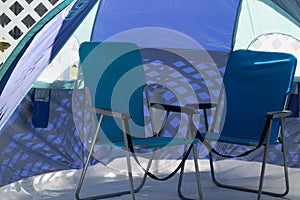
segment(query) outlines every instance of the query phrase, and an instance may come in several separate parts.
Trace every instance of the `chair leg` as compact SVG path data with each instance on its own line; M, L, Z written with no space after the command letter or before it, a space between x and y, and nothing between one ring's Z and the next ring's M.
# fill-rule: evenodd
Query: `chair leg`
M182 193L181 189L183 177L185 162L181 168L179 176L178 185L178 196L182 199L186 199Z
M113 197L120 196L128 194L132 194L131 191L131 190L114 193L99 195L91 197L81 198L80 197L80 193L83 182L88 168L92 153L89 153L87 160L84 166L83 170L81 174L80 180L76 190L76 199L79 200L91 200L108 198ZM145 183L146 182L147 174L145 173L139 185L132 191L135 193L139 192L141 190ZM154 157L155 151L154 151L152 156L148 163L146 170L146 172L149 171L150 168ZM131 177L130 184L133 183L132 175L131 173ZM90 148L93 149L94 145ZM90 152L92 152L91 150ZM127 161L128 163L128 160Z
M262 164L261 171L260 179L259 184L259 188L257 194L258 192L257 200L260 200L261 198L263 186L264 174L265 176L266 161L268 152L269 142L269 135L266 141L266 145L264 151Z
M130 158L129 152L126 153L129 154L125 157L127 157L128 170L130 186L130 189L131 190L114 193L99 195L90 197L82 198L80 197L80 193L84 180L86 174L91 158L94 147L96 143L97 138L97 134L95 134L89 152L88 156L81 174L79 182L77 186L75 195L77 200L90 200L107 198L119 196L127 194L131 194L133 200L134 198L134 193L140 191L144 184L146 180L147 176L146 172L141 182L137 188L135 189L133 189L133 181L131 169ZM149 170L152 160L153 159L151 159L148 164L147 169L148 170ZM99 122L97 129L98 131L100 124L100 123Z
M76 199L79 200L91 200L108 198L113 197L129 194L131 194L131 190L118 192L117 193L113 193L100 195L89 197L82 198L80 197L80 193L84 180L90 160L91 157L90 154L93 154L91 153L90 152L86 162L82 171L79 183L78 184L76 190ZM134 189L134 193L136 193L140 191L144 185L145 182L147 177L147 176L146 172L143 177L141 182L138 187ZM150 166L150 164L148 164L147 170L149 170ZM131 180L128 181L133 182L132 177L131 175Z
M201 183L200 176L199 168L198 163L198 158L197 160L198 156L197 152L194 145L193 147L193 151L194 161L196 176L197 186L199 198L201 200L203 199Z
M259 190L258 190L247 188L240 187L231 185L223 184L216 179L213 161L212 158L212 154L213 153L209 152L209 159L211 171L211 176L214 183L218 186L224 188L231 189L248 192L255 193L259 193ZM284 166L285 184L286 188L285 192L281 193L277 193L265 191L264 192L262 189L261 194L263 194L276 197L281 197L285 196L288 192L289 190L288 171L286 159L285 144L283 141L283 160ZM262 170L262 171L266 170L264 168L262 165ZM260 198L259 195L258 197ZM260 181L262 181L261 179Z
M150 159L147 166L146 171L144 174L143 178L140 184L134 191L134 193L136 193L140 191L144 185L145 182L147 177L147 173L149 170L151 166L153 159L155 155L156 147L153 151L152 157Z
M75 195L77 200L78 200L82 199L80 197L80 193L83 183L87 170L91 157L92 153L92 151L89 151L89 153L83 169L81 174L79 182L77 186ZM93 144L92 147L91 149L93 149Z
M146 172L145 172L141 182L137 188L133 189L133 184L132 173L129 173L130 170L130 172L132 171L131 168L130 159L130 155L128 151L127 154L129 154L125 156L127 156L128 172L130 180L128 181L130 181L130 185L132 189L132 190L126 192L131 193L132 200L133 199L135 199L134 194L135 193L139 192L141 190L145 183L147 176L147 172L148 172L150 168L155 154L155 150L154 150L151 158L148 163L146 170Z
M200 179L200 175L198 163L197 157L198 159L196 148L195 150L195 146L192 147L193 151L194 163L196 176L197 186L199 198L201 200L203 199L201 183ZM179 176L178 185L178 196L182 199L188 199L183 194L181 190L183 178L184 169L184 165L183 165L180 172Z
M284 193L282 193L282 196L284 196L288 194L289 190L289 185L288 170L286 155L286 150L285 139L283 135L282 137L282 147L283 161L284 171L285 179L286 189Z
M80 193L83 183L87 170L87 169L89 165L93 150L96 143L97 138L97 134L99 130L103 119L103 115L101 115L101 117L98 123L95 134L94 134L92 142L87 159L84 165L84 167L81 174L79 182L77 186L75 195L77 200L81 199L80 197Z
M132 172L130 157L130 155L129 151L126 151L126 154L127 168L129 180L130 188L131 199L134 200L135 200L134 189L133 181Z

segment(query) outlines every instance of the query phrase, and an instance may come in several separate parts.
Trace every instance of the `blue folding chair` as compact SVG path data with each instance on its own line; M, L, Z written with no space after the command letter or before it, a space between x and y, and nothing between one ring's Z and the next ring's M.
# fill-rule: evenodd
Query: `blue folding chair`
M85 106L85 111L89 113L93 113L96 123L96 130L93 134L93 138L90 146L89 151L76 191L76 199L97 199L113 197L131 193L131 199L135 199L135 193L139 191L143 186L147 176L159 180L165 180L173 176L179 169L183 174L184 163L191 151L193 151L198 193L200 199L202 199L202 194L200 180L200 176L197 161L197 153L193 145L198 141L195 137L195 133L190 132L191 128L187 128L187 138L162 137L159 132L150 137L145 136L145 123L144 119L145 115L145 109L162 109L166 111L166 118L170 112L178 112L187 114L189 117L196 111L188 108L182 109L174 106L164 105L153 102L147 104L147 87L141 55L137 46L131 43L111 42L86 42L81 45L79 50L80 60L80 68L86 92L90 106ZM96 144L114 147L116 146L124 149L126 156L130 190L82 198L80 194L87 170L93 155L94 148ZM143 178L139 186L134 188L130 159L131 155L139 165L139 162L136 153L136 149L152 149L154 153L157 149L168 146L174 146L178 145L185 147L186 151L182 154L182 161L175 171L166 177L160 178L149 172L151 161L150 159ZM181 189L182 178L179 178L178 191L180 197L184 198ZM90 123L94 122L91 118Z
M224 75L224 88L219 96L226 95L225 101L226 109L223 128L220 133L214 133L213 130L207 130L206 134L198 131L197 136L210 150L209 154L212 178L215 184L221 187L245 191L258 193L257 199L260 199L262 194L277 196L283 196L287 194L289 190L288 172L286 160L286 151L284 135L284 118L292 113L289 111L285 110L287 104L296 66L296 58L290 54L270 52L264 52L245 50L237 50L230 55ZM220 183L216 178L212 157L212 153L225 157L243 157L253 152L264 145L264 151L258 190L230 185ZM273 145L281 143L282 145L284 174L286 190L282 193L271 192L262 190L269 145ZM245 152L238 155L225 155L219 152L211 146L210 141L215 141L223 143L227 143L253 146L253 148ZM206 127L210 127L206 112L213 107L219 108L218 106L221 102L215 104L187 105L191 107L199 107L204 110L204 114ZM217 121L214 117L210 124L212 128Z

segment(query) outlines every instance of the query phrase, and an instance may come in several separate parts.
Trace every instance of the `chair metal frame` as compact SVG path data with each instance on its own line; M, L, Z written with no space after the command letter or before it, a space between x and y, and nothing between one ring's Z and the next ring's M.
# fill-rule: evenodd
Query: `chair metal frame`
M127 194L131 194L131 199L135 199L134 194L135 193L141 190L146 180L147 175L145 174L140 184L137 188L134 189L133 182L131 163L129 153L130 152L126 151L126 160L128 172L129 182L130 186L130 190L113 193L98 195L90 197L82 198L80 197L80 193L89 164L92 156L97 139L97 137L104 115L113 116L118 116L122 121L123 131L124 129L125 144L128 150L128 144L126 135L129 131L128 130L128 121L130 118L130 116L120 112L114 111L112 112L110 111L97 108L96 111L99 114L101 114L100 117L91 145L86 161L82 170L82 171L79 182L77 186L75 195L77 200L84 200L101 199L119 196ZM150 160L148 166L147 165L147 170L149 170L151 163L152 160Z
M261 199L262 194L268 195L276 197L282 197L288 194L289 190L289 185L288 170L286 156L286 150L284 132L284 119L286 116L291 114L290 112L286 112L282 111L284 112L276 112L268 113L266 117L271 119L271 120L279 117L281 125L280 126L280 140L282 147L283 163L285 182L285 191L282 193L278 193L274 192L266 191L263 190L263 185L264 177L266 169L268 150L269 147L271 127L272 123L271 122L267 132L267 136L266 141L264 145L264 150L262 163L259 182L259 186L258 189L252 189L233 185L225 184L222 183L218 180L217 180L213 162L213 154L210 150L209 155L209 159L211 175L213 182L218 186L224 188L232 189L242 191L256 193L258 194L257 199ZM206 120L207 122L207 117Z
M145 147L145 144L136 146L131 140L131 131L129 122L131 118L130 114L125 111L119 111L91 106L91 94L88 86L85 86L85 97L87 97L88 105L85 105L84 110L84 116L86 116L86 112L90 112L98 115L99 116L97 124L93 123L95 132L93 134L91 143L88 149L88 155L85 161L78 184L76 188L75 197L79 200L90 200L107 198L130 194L131 199L135 199L135 194L141 190L145 183L147 176L153 178L152 174L149 172L154 156L155 150L161 146L157 145ZM81 197L80 195L87 171L94 152L94 148L97 142L101 145L101 141L97 140L99 132L100 132L103 120L106 116L113 117L120 120L123 137L121 141L125 143L120 146L125 149L128 176L130 189L126 191L123 191L86 197ZM180 144L176 143L172 145L185 145L185 150L189 145L189 150L192 150L194 159L195 173L196 176L199 199L203 200L198 162L197 158L198 158L197 152L194 145L197 141L195 138L195 131L192 126L192 119L194 114L198 114L197 110L189 108L184 108L177 106L160 104L158 103L151 103L147 102L148 109L161 109L167 113L164 119L161 128L165 125L168 117L171 112L175 112L187 115L189 120L187 129L186 138L180 138ZM145 173L139 185L135 188L132 174L131 161L131 157L134 157L139 165L139 163L135 154L132 150L134 148L153 148L153 155L149 160L146 169L142 168ZM182 159L181 163L173 173L166 177L162 178L157 178L157 180L166 180L172 177L180 170L178 185L178 194L180 198L187 199L183 194L181 190L183 181L184 165L185 159ZM151 141L159 140L162 136L160 136L162 129L157 133L153 133L154 137L150 137ZM186 157L192 151L183 152L183 157ZM93 49L97 44L93 43ZM168 139L173 141L173 138ZM129 47L133 49L133 46Z
M152 156L148 163L146 170L141 182L138 187L134 188L131 165L130 155L130 151L127 139L127 134L130 134L130 130L128 122L131 118L129 114L117 111L108 110L97 108L87 107L87 110L96 112L96 113L100 114L99 122L98 122L97 126L85 164L81 174L79 182L77 186L75 195L77 200L88 200L101 199L119 196L129 194L131 195L131 199L136 199L134 194L140 191L144 185L147 177L147 173L151 166L152 160L154 156L155 150ZM122 120L122 124L125 146L126 150L126 158L128 173L129 180L130 190L113 193L105 194L81 198L80 194L85 177L93 152L97 140L97 136L101 126L102 121L104 116L111 116L116 117ZM203 200L202 194L202 190L200 178L200 173L198 163L198 156L197 152L193 143L191 143L192 147L197 185L199 199ZM191 133L192 129L192 118L196 111L194 110L184 109L180 107L167 105L155 104L155 108L161 108L170 110L174 112L178 111L182 112L182 110L188 111L189 123L188 133ZM182 199L188 199L182 192L182 186L184 170L184 164L183 164L180 171L178 183L178 196ZM185 144L185 150L187 147Z
M264 130L262 131L262 135L265 135L265 139L262 145L264 149L258 189L254 189L233 185L221 183L216 177L216 173L215 171L213 159L213 153L217 154L224 157L232 157L227 155L223 155L218 152L209 144L210 140L207 139L208 144L208 148L213 148L209 150L209 159L211 175L213 181L217 186L230 189L248 192L257 193L257 200L261 199L262 194L277 197L282 197L288 194L289 190L289 184L288 171L286 151L286 145L284 133L284 124L285 118L291 115L293 113L287 109L291 91L285 97L284 107L282 111L275 111L266 113L265 118ZM285 189L281 194L280 192L264 191L263 188L264 178L266 169L268 152L269 150L269 146L271 145L270 140L272 125L272 121L275 119L279 119L280 121L278 132L278 141L281 145L282 148L283 170L285 181ZM212 104L188 105L191 107L199 107L199 109L203 110L204 120L206 132L210 132L207 113L207 109L215 108L217 114L219 107L216 105L220 105L220 101L216 104L210 103ZM212 125L216 124L216 116L212 118ZM258 144L251 144L257 146L247 153L250 153L258 148ZM220 92L220 96L224 95L224 88L222 88ZM244 115L247 115L246 111Z

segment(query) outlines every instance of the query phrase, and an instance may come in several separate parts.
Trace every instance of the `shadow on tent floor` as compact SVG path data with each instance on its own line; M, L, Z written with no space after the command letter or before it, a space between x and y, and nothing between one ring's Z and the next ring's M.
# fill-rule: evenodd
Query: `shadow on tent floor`
M29 200L56 199L67 200L75 199L75 188L80 176L80 170L65 170L41 175L25 179L0 188L0 200ZM118 169L118 166L124 166L120 159L116 159L109 167L99 164L89 168L86 179L88 181L83 188L82 195L88 194L91 195L100 192L109 192L118 189L128 189L128 183L125 171ZM219 174L226 177L234 176L234 183L241 185L254 185L259 181L255 174L260 168L260 164L255 162L251 162L251 167L245 168L245 161L224 160L216 162L216 168ZM211 200L225 199L246 200L251 200L256 199L256 194L249 193L219 188L213 184L210 177L208 160L199 160L200 165L202 186L204 194L204 199ZM148 200L157 199L171 200L178 199L177 192L177 176L168 181L160 182L148 179L142 190L136 194L136 199ZM281 177L282 168L278 166L268 165L268 174L263 188L267 189L279 191L282 185L283 180ZM295 200L300 199L300 169L290 168L289 172L291 189L288 195L284 199L290 199ZM188 196L192 198L196 198L196 192L192 161L188 160L186 166L188 172L184 178L183 192ZM159 170L159 174L167 174L170 165L175 165L174 161L170 163L170 161L165 161L165 168ZM132 171L136 172L135 180L140 180L141 176L136 168ZM269 200L274 199L282 199L263 195L263 199ZM129 199L129 195L125 195L120 197L110 199ZM242 180L240 173L248 177L248 181ZM222 163L222 169L217 165Z

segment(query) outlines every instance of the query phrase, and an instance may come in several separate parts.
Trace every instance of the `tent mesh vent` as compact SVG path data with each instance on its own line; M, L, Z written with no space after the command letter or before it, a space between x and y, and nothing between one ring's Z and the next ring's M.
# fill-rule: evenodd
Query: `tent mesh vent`
M26 0L26 1L29 5L33 0Z
M24 25L28 28L30 28L36 21L30 16L32 15L27 15L22 21Z
M24 8L17 2L16 2L12 5L11 5L10 9L16 16L21 13Z
M10 30L9 34L15 39L17 39L21 37L23 33L16 25L14 28Z
M12 20L4 13L2 13L2 15L0 17L0 23L3 28Z
M48 11L46 7L41 3L33 10L35 10L37 14L41 17Z

